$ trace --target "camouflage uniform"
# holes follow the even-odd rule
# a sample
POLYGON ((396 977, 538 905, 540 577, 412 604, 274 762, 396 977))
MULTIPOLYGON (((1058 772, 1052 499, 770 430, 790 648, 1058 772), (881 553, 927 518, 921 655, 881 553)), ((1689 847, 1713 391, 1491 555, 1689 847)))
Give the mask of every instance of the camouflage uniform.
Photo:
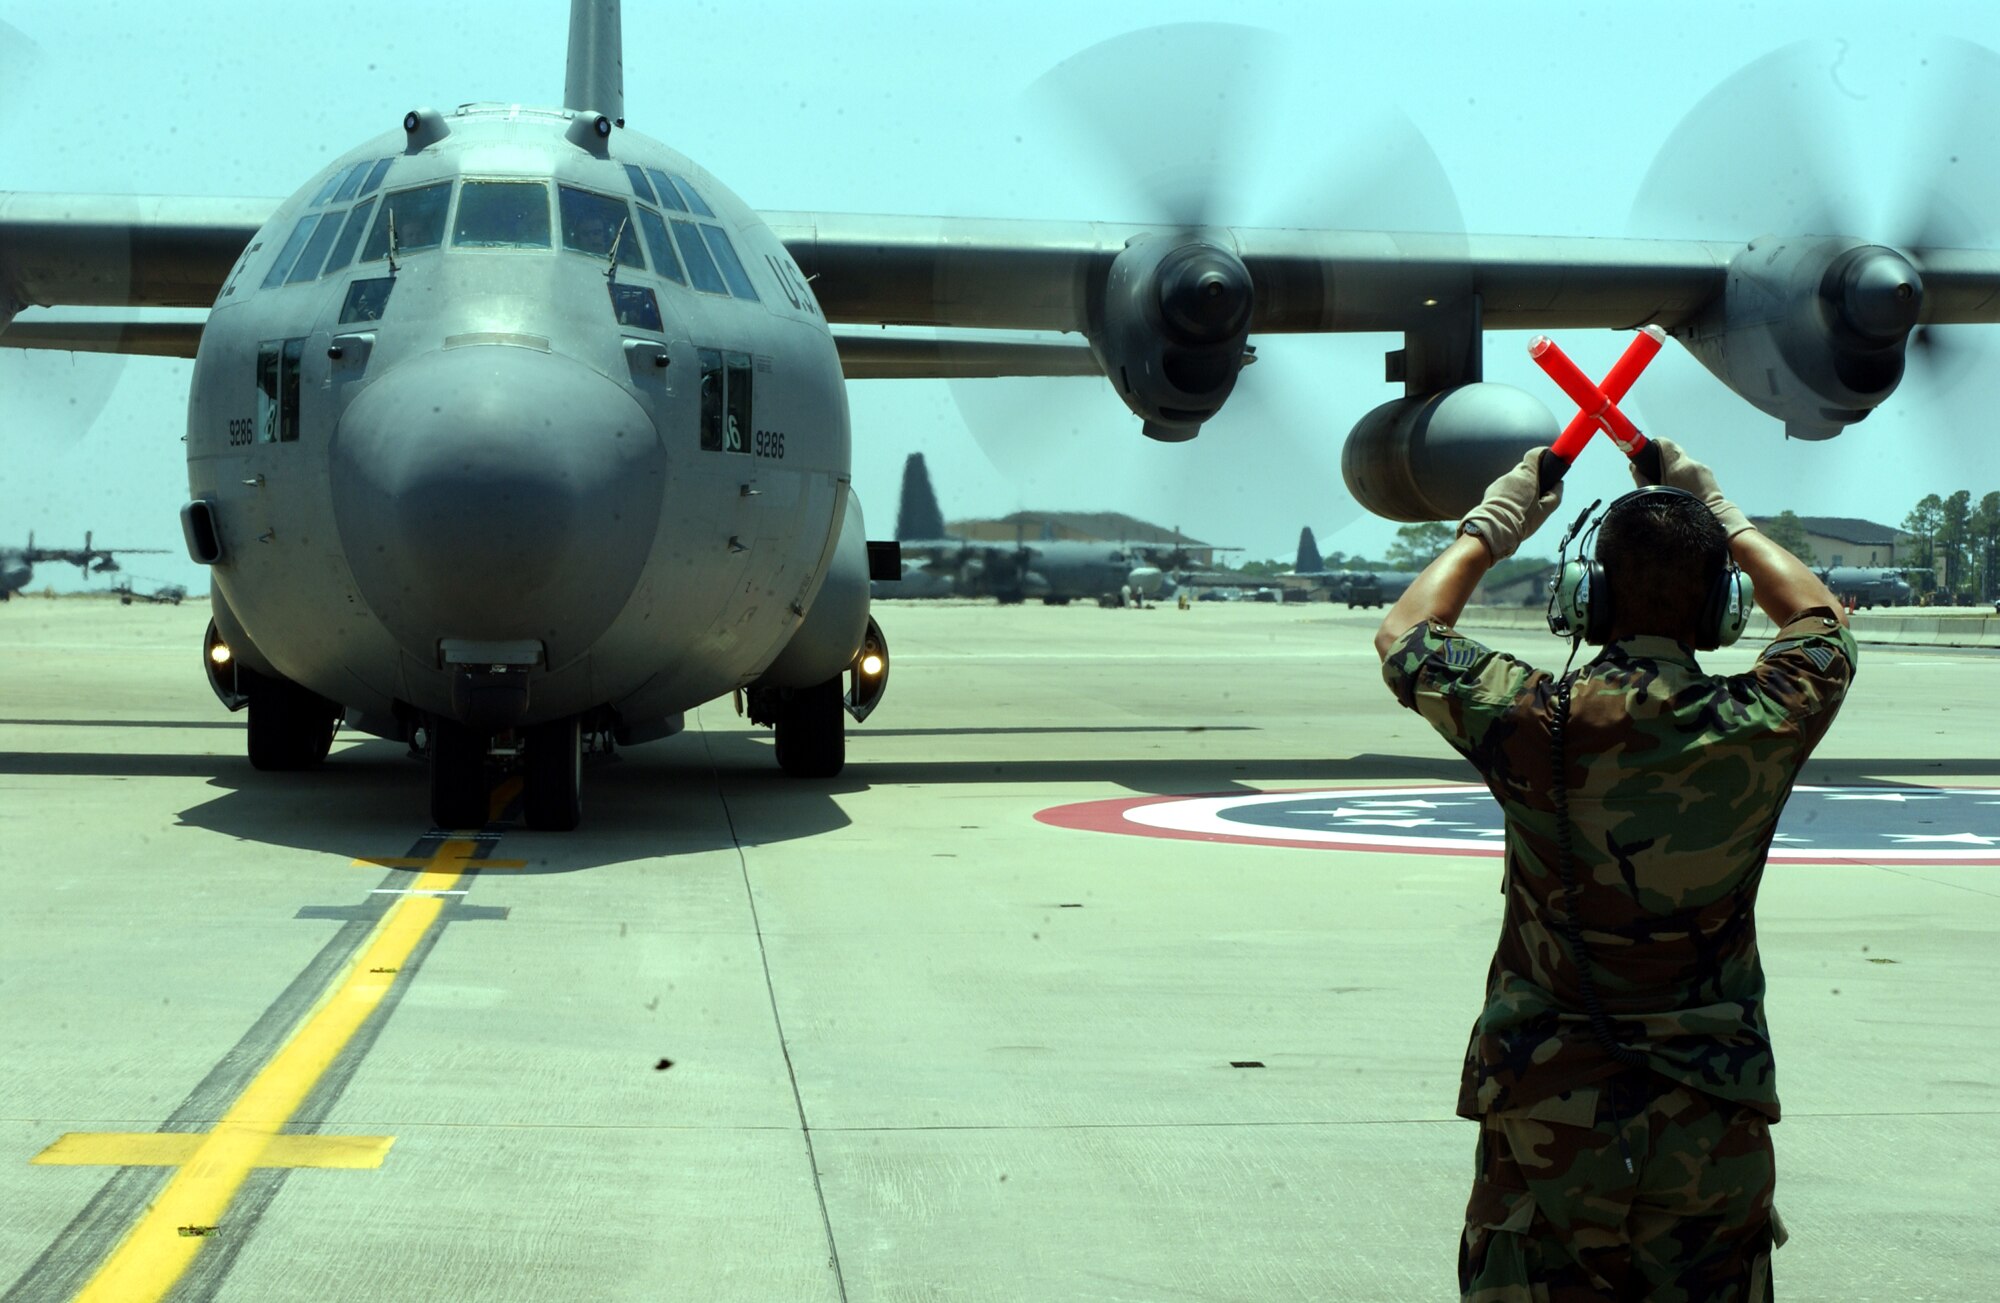
POLYGON ((1779 1117, 1752 909, 1776 825, 1800 768, 1833 719, 1854 672, 1856 645, 1828 609, 1794 616, 1746 674, 1724 677, 1703 673, 1685 644, 1651 635, 1618 640, 1575 675, 1568 726, 1566 783, 1583 939, 1613 1036, 1645 1065, 1621 1065, 1593 1037, 1562 921, 1551 727, 1558 680, 1439 624, 1417 625, 1395 642, 1383 665, 1388 686, 1474 764, 1504 809, 1506 828, 1505 920, 1464 1070, 1457 1112, 1483 1123, 1460 1266, 1464 1297, 1483 1300, 1643 1297, 1710 1300, 1768 1298, 1773 1170, 1767 1125, 1779 1117))

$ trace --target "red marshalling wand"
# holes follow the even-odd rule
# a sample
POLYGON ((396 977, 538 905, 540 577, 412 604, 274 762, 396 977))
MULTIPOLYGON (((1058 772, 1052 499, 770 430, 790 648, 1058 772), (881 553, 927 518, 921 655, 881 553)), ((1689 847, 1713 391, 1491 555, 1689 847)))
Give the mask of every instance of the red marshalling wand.
POLYGON ((1666 332, 1654 324, 1641 329, 1599 385, 1595 383, 1547 336, 1537 336, 1529 345, 1529 355, 1580 408, 1543 460, 1539 486, 1545 492, 1560 480, 1594 433, 1602 427, 1623 452, 1657 480, 1658 451, 1617 406, 1663 346, 1666 332))

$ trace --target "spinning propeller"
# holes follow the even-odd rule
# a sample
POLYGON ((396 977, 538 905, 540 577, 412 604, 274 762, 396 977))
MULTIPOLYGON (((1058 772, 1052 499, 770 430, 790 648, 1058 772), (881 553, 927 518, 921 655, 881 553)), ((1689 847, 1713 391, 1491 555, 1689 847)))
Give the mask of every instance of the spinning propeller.
POLYGON ((1042 135, 1066 146, 1125 209, 1118 216, 1153 226, 1160 234, 1121 256, 1111 269, 1091 343, 1112 379, 953 380, 950 388, 964 420, 988 459, 1018 491, 1051 499, 1047 505, 1109 505, 1113 496, 1158 519, 1254 520, 1276 484, 1312 483, 1314 524, 1325 531, 1362 515, 1340 480, 1340 445, 1346 421, 1329 409, 1326 345, 1290 335, 1243 340, 1256 304, 1249 276, 1217 228, 1230 224, 1463 233, 1453 186, 1422 133, 1400 112, 1343 100, 1342 87, 1294 77, 1277 34, 1245 26, 1206 23, 1161 25, 1114 37, 1063 61, 1031 85, 1023 98, 1042 135), (1286 103, 1311 106, 1307 120, 1333 124, 1324 154, 1307 163, 1275 156, 1270 127, 1284 121, 1286 103), (1140 420, 1117 393, 1121 370, 1132 389, 1159 379, 1211 399, 1199 407, 1163 402, 1169 420, 1140 420))
MULTIPOLYGON (((38 456, 72 446, 93 430, 126 366, 125 357, 15 349, 0 344, 0 435, 10 434, 21 441, 16 448, 0 442, 13 456, 38 456)), ((24 148, 28 134, 45 129, 47 103, 62 98, 43 73, 44 58, 38 45, 18 29, 0 21, 0 158, 24 148)), ((0 283, 0 328, 20 306, 6 301, 6 287, 0 283)))
MULTIPOLYGON (((1935 408, 1950 390, 1991 387, 1965 384, 1990 350, 1990 332, 1921 324, 1927 289, 1905 252, 1935 266, 1932 250, 1990 249, 2000 231, 2000 55, 1971 42, 1948 38, 1884 39, 1863 46, 1835 40, 1802 41, 1751 62, 1716 87, 1675 126, 1647 174, 1632 208, 1630 230, 1638 236, 1744 241, 1765 237, 1850 237, 1856 246, 1833 254, 1816 277, 1821 313, 1851 354, 1832 368, 1844 382, 1880 403, 1895 386, 1905 355, 1914 363, 1914 402, 1935 408)), ((1658 406, 1707 424, 1742 416, 1713 385, 1649 388, 1658 406)), ((1804 437, 1823 437, 1839 428, 1805 422, 1788 427, 1804 437)))

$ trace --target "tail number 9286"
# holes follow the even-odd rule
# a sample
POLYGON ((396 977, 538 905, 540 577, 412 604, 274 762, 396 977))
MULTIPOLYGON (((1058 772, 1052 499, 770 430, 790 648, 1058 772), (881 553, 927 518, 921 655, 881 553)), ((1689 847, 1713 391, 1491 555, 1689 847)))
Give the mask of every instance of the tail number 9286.
POLYGON ((785 433, 781 431, 756 430, 753 439, 753 451, 756 456, 774 459, 783 459, 785 455, 785 433))

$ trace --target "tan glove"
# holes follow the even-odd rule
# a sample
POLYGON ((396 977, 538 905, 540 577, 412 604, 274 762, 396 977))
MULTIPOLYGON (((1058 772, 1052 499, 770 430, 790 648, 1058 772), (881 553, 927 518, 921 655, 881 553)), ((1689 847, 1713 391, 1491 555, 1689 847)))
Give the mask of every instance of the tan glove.
MULTIPOLYGON (((1686 453, 1669 439, 1655 437, 1650 442, 1660 452, 1661 484, 1688 492, 1705 502, 1730 538, 1754 527, 1748 517, 1722 494, 1712 470, 1686 453)), ((1645 488, 1649 483, 1634 460, 1630 469, 1636 483, 1645 488)))
POLYGON ((1540 460, 1548 448, 1530 449, 1521 463, 1492 482, 1486 489, 1484 499, 1461 523, 1460 532, 1478 537, 1485 543, 1496 563, 1513 554, 1523 540, 1536 531, 1559 506, 1563 490, 1560 481, 1546 494, 1538 493, 1540 460))

